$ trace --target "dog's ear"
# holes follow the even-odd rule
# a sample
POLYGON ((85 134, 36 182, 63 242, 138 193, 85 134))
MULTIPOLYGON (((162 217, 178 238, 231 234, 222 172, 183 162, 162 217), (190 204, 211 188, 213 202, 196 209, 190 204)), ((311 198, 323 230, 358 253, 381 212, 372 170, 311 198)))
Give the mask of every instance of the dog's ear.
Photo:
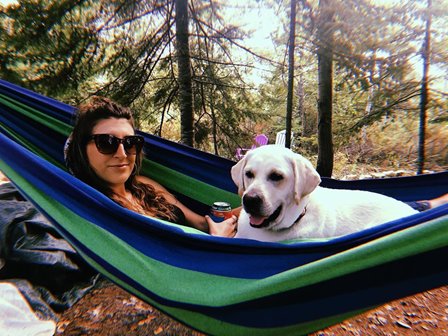
POLYGON ((232 179, 238 188, 238 193, 240 196, 244 193, 245 189, 244 182, 244 169, 246 162, 246 157, 243 157, 239 162, 231 168, 231 175, 232 179))
POLYGON ((295 180, 294 197, 298 205, 300 200, 305 196, 311 193, 320 184, 321 180, 320 176, 313 166, 310 161, 299 154, 294 153, 293 164, 293 168, 295 180))

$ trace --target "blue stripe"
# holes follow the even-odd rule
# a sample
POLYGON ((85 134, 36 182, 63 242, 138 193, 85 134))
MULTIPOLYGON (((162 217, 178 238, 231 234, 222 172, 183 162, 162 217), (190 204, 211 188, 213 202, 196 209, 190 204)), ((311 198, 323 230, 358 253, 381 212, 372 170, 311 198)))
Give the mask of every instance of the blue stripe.
POLYGON ((365 190, 380 193, 404 201, 411 201, 429 199, 439 196, 446 193, 448 189, 448 171, 443 172, 413 176, 378 179, 348 180, 339 180, 323 178, 321 185, 328 188, 360 190, 365 190))

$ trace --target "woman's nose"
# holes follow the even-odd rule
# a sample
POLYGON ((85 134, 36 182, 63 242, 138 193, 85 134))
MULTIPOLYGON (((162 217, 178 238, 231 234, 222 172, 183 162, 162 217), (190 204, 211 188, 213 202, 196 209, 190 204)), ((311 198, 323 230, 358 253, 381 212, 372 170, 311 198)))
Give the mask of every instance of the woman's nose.
POLYGON ((121 143, 120 143, 114 155, 116 157, 127 157, 127 154, 124 148, 124 145, 121 143))

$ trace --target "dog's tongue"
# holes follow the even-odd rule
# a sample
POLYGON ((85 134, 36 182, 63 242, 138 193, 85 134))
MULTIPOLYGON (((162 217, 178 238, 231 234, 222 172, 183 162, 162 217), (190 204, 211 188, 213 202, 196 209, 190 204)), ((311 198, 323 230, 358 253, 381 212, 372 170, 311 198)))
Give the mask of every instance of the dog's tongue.
POLYGON ((257 226, 262 224, 263 222, 267 217, 263 217, 249 216, 250 219, 250 223, 253 225, 257 226))

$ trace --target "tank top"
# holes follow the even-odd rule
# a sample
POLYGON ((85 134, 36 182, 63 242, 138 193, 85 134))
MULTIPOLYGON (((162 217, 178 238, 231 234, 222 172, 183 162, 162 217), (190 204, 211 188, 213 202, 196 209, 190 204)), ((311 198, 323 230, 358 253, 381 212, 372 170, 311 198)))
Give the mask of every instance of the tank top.
POLYGON ((158 218, 165 220, 173 222, 180 225, 186 225, 186 219, 185 215, 182 210, 178 207, 174 205, 172 205, 173 207, 173 212, 175 216, 175 220, 174 221, 167 218, 163 216, 161 216, 158 218))

